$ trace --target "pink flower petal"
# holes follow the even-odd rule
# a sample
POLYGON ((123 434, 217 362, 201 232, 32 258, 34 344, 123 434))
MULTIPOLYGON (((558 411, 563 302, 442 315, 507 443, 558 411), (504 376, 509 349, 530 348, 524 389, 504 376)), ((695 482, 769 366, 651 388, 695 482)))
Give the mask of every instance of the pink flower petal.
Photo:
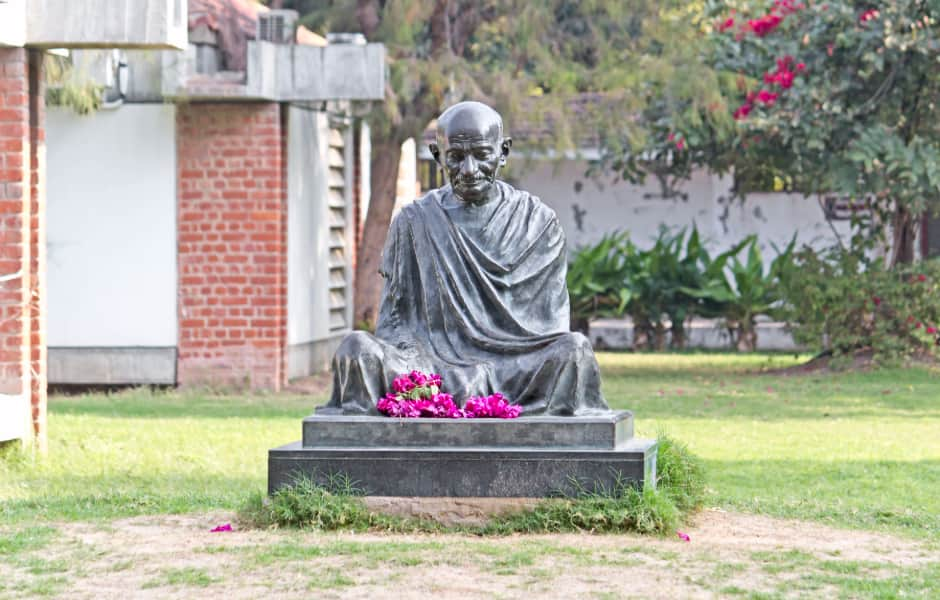
POLYGON ((214 533, 219 532, 229 532, 233 531, 232 527, 230 523, 226 523, 213 528, 210 532, 214 533))
POLYGON ((683 532, 677 530, 677 536, 682 540, 686 542, 690 542, 691 540, 690 536, 687 534, 683 532))

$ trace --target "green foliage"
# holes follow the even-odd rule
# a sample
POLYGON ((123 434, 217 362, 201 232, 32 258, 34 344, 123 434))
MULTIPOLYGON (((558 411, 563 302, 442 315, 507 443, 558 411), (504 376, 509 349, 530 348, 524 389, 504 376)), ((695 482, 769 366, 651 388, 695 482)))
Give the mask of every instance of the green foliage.
POLYGON ((633 319, 638 338, 637 346, 663 350, 665 346, 666 319, 671 323, 672 347, 682 349, 685 345, 685 324, 695 314, 704 315, 717 308, 710 306, 711 299, 698 297, 692 290, 700 290, 711 281, 722 276, 729 258, 739 252, 743 244, 737 244, 727 251, 712 258, 701 241, 697 227, 693 226, 691 233, 687 237, 685 228, 671 234, 665 227, 661 229, 651 249, 634 252, 629 283, 632 294, 628 311, 633 319))
POLYGON ((271 497, 269 501, 259 492, 252 493, 239 511, 238 518, 241 523, 256 527, 291 527, 321 530, 350 529, 357 530, 367 529, 375 525, 375 518, 356 497, 361 494, 346 477, 331 477, 325 486, 318 485, 307 477, 298 477, 292 486, 279 489, 271 497))
POLYGON ((591 318, 622 315, 631 298, 631 290, 626 284, 630 278, 632 265, 627 259, 636 252, 627 233, 614 233, 605 236, 595 245, 582 248, 574 256, 568 266, 567 277, 567 284, 570 300, 572 328, 587 333, 587 323, 591 318))
POLYGON ((711 318, 724 318, 739 340, 748 341, 739 348, 752 351, 756 345, 755 316, 767 313, 780 302, 779 281, 781 274, 789 268, 795 239, 773 261, 768 272, 764 272, 763 260, 755 237, 751 236, 712 258, 694 226, 689 234, 684 229, 671 233, 664 227, 649 249, 640 250, 622 232, 606 236, 593 246, 584 247, 575 254, 569 267, 568 282, 574 329, 586 330, 590 318, 629 314, 633 319, 637 348, 664 349, 668 322, 673 348, 683 348, 685 344, 685 323, 695 315, 711 318), (738 255, 746 249, 747 259, 743 262, 738 255))
POLYGON ((736 80, 738 131, 726 152, 716 154, 710 164, 722 168, 758 165, 768 174, 805 193, 834 192, 869 200, 875 209, 893 222, 892 262, 910 262, 917 217, 927 210, 940 211, 940 132, 935 115, 940 82, 935 75, 940 53, 940 3, 917 0, 889 0, 875 4, 841 0, 796 4, 795 9, 770 8, 767 2, 710 2, 709 13, 719 24, 730 18, 734 25, 712 30, 709 64, 736 80), (762 34, 755 33, 748 23, 774 15, 781 20, 762 34), (776 73, 789 72, 783 82, 774 80, 776 73))
POLYGON ((560 500, 547 500, 532 510, 496 521, 484 529, 485 533, 496 534, 523 533, 550 533, 576 531, 587 531, 597 533, 633 532, 664 535, 672 532, 681 520, 681 513, 665 491, 649 487, 642 489, 622 483, 611 490, 592 491, 582 490, 577 498, 560 500))
POLYGON ((724 318, 739 350, 752 352, 756 347, 756 316, 774 314, 782 301, 781 277, 792 270, 792 256, 796 240, 795 234, 787 247, 780 251, 766 270, 756 236, 751 235, 733 249, 728 267, 720 271, 714 270, 706 274, 705 283, 698 288, 685 288, 686 293, 705 301, 699 315, 724 318), (742 261, 739 256, 741 249, 746 251, 746 260, 742 261))
POLYGON ((45 55, 44 65, 46 82, 46 90, 45 101, 48 106, 58 106, 72 108, 78 115, 85 115, 97 111, 101 104, 101 94, 103 87, 91 80, 80 77, 74 70, 70 59, 54 55, 45 55))
POLYGON ((855 253, 837 250, 821 255, 808 248, 797 253, 794 271, 785 281, 785 294, 788 304, 789 320, 793 323, 795 336, 798 341, 821 352, 831 352, 838 363, 850 360, 858 350, 869 350, 878 363, 895 363, 908 358, 940 357, 940 260, 934 259, 914 265, 905 265, 892 270, 885 269, 881 261, 869 261, 855 253))
POLYGON ((681 513, 687 513, 698 509, 703 505, 705 486, 705 470, 703 462, 689 450, 687 445, 674 439, 666 433, 661 432, 658 436, 657 463, 657 474, 658 486, 674 504, 681 513))
POLYGON ((701 506, 704 498, 705 484, 704 468, 701 460, 690 452, 686 446, 661 433, 658 438, 657 473, 657 487, 647 486, 643 489, 624 481, 619 481, 610 489, 587 490, 575 482, 576 492, 572 498, 547 500, 533 510, 499 519, 484 528, 489 533, 543 533, 573 531, 607 532, 611 533, 632 531, 647 534, 668 535, 690 513, 701 506))

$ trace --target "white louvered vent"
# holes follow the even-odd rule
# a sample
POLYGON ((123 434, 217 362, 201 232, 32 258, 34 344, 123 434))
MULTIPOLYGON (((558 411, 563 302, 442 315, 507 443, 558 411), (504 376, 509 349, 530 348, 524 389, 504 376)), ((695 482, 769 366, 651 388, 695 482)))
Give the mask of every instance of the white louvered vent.
POLYGON ((346 166, 344 158, 344 138, 340 131, 332 129, 329 136, 328 161, 328 172, 327 176, 328 186, 329 238, 329 327, 331 331, 343 330, 349 327, 347 305, 352 301, 349 297, 348 270, 347 225, 346 221, 347 209, 346 189, 345 184, 346 166))
POLYGON ((283 44, 289 44, 294 42, 295 36, 295 26, 298 19, 298 15, 297 11, 285 9, 265 11, 258 15, 258 27, 257 40, 283 44))

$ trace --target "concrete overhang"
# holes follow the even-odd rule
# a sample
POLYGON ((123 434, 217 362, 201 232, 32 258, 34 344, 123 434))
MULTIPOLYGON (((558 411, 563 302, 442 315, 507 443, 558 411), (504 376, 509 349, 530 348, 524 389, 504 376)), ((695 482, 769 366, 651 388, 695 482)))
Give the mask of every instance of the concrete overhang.
POLYGON ((170 60, 164 63, 166 68, 163 81, 163 93, 165 97, 195 100, 259 100, 281 102, 318 102, 342 100, 357 101, 380 101, 384 99, 386 82, 386 53, 384 44, 333 44, 318 46, 249 41, 247 51, 247 72, 243 74, 235 73, 220 73, 210 76, 189 74, 193 71, 186 61, 170 60))
POLYGON ((187 20, 187 0, 0 0, 0 45, 45 48, 126 48, 185 49, 188 41, 187 20))

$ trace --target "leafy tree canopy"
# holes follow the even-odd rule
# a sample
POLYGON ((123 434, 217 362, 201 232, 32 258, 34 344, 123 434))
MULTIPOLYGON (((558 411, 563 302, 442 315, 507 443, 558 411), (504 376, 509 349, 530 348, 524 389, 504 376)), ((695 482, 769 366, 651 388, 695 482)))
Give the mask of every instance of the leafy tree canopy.
POLYGON ((381 286, 375 271, 394 203, 394 182, 386 186, 400 155, 395 148, 409 137, 419 138, 425 128, 447 105, 467 98, 488 101, 503 113, 511 133, 523 129, 528 137, 516 140, 518 146, 568 150, 586 145, 608 147, 612 153, 631 153, 658 138, 668 116, 670 122, 728 132, 733 123, 711 73, 701 67, 695 46, 704 33, 703 2, 636 0, 383 0, 272 0, 278 6, 299 10, 304 24, 317 32, 362 32, 369 41, 385 43, 389 57, 389 82, 385 101, 367 116, 373 137, 372 198, 365 225, 357 275, 356 321, 372 322, 381 286), (648 103, 654 102, 658 122, 645 119, 648 103))
MULTIPOLYGON (((927 210, 940 211, 940 126, 935 114, 940 96, 940 3, 935 0, 885 0, 877 3, 846 0, 779 0, 772 2, 739 1, 709 2, 706 8, 708 37, 703 61, 716 71, 726 95, 736 100, 731 113, 737 124, 731 138, 722 138, 706 127, 669 120, 667 128, 689 138, 687 154, 681 160, 722 170, 732 167, 760 170, 764 177, 785 181, 788 187, 805 193, 836 192, 870 200, 892 228, 891 254, 895 262, 909 262, 913 256, 913 241, 919 216, 927 210)), ((633 156, 628 153, 618 158, 626 164, 633 156)))

